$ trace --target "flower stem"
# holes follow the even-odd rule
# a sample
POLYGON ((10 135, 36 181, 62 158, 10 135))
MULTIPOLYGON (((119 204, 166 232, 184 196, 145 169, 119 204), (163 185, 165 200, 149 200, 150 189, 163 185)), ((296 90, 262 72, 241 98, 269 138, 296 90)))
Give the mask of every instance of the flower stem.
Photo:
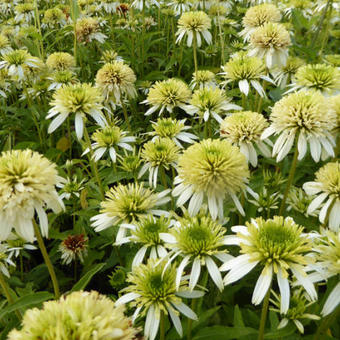
MULTIPOLYGON (((282 215, 284 211, 285 207, 286 200, 288 196, 289 190, 293 182, 296 168, 297 164, 298 153, 298 149, 296 145, 295 148, 292 164, 290 170, 286 188, 285 190, 283 199, 282 199, 279 211, 279 215, 282 215)), ((298 135, 296 139, 297 141, 298 137, 298 135)))
POLYGON ((126 105, 125 106, 124 99, 122 97, 122 93, 120 93, 120 100, 124 116, 125 120, 127 124, 128 130, 131 131, 131 127, 128 117, 126 105))
POLYGON ((158 339, 162 340, 165 340, 165 316, 163 311, 161 311, 160 318, 160 338, 158 339))
POLYGON ((267 318, 269 303, 270 294, 271 290, 271 285, 270 285, 264 299, 261 313, 261 317, 259 329, 258 340, 264 340, 265 326, 267 318))
POLYGON ((193 50, 194 64, 195 72, 196 82, 198 79, 197 73, 198 71, 197 54, 197 37, 195 32, 193 35, 193 50))
POLYGON ((100 178, 98 169, 97 165, 95 161, 93 161, 93 151, 91 143, 88 132, 86 126, 84 126, 84 135, 87 146, 88 145, 90 152, 89 160, 92 171, 95 177, 98 184, 101 195, 102 200, 106 199, 105 198, 105 196, 103 186, 100 178))
MULTIPOLYGON (((202 306, 203 298, 202 296, 201 298, 197 299, 193 299, 191 305, 191 309, 199 314, 202 306)), ((192 319, 188 319, 187 338, 187 340, 192 340, 192 327, 193 321, 192 319)), ((202 277, 200 285, 202 288, 206 287, 208 280, 208 270, 206 269, 202 277)))
POLYGON ((73 23, 74 42, 74 57, 76 65, 77 65, 77 42, 76 25, 76 17, 75 17, 73 1, 71 0, 70 0, 71 16, 73 23))
POLYGON ((166 177, 165 171, 164 167, 160 167, 159 171, 160 169, 161 180, 164 187, 166 190, 168 187, 166 177))
POLYGON ((316 32, 314 36, 311 44, 311 48, 314 48, 315 43, 317 40, 322 28, 324 20, 325 20, 327 12, 329 7, 333 1, 334 0, 328 0, 323 12, 318 26, 316 32))
POLYGON ((55 298, 59 300, 60 294, 59 287, 56 275, 54 269, 54 268, 48 254, 42 237, 38 226, 34 219, 32 221, 36 238, 43 257, 51 278, 54 290, 55 298))
POLYGON ((222 65, 225 63, 225 59, 224 42, 224 35, 222 31, 222 27, 220 18, 218 16, 218 24, 220 40, 221 50, 221 63, 222 65))
MULTIPOLYGON (((3 274, 0 269, 0 285, 7 300, 9 304, 13 304, 14 302, 12 297, 10 294, 9 288, 5 278, 3 274)), ((16 310, 15 312, 19 320, 21 320, 22 316, 19 310, 16 310)))

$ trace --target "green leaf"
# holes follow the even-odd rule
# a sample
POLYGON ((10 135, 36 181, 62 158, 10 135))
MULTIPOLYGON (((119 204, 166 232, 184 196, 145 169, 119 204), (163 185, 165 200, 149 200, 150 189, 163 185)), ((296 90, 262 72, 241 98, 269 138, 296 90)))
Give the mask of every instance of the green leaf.
POLYGON ((243 327, 245 326, 242 315, 241 311, 238 305, 236 305, 234 309, 234 326, 239 327, 243 327))
POLYGON ((264 337, 266 339, 276 339, 285 337, 293 334, 296 330, 295 325, 294 327, 291 323, 290 325, 288 325, 282 329, 281 329, 271 332, 266 333, 264 337))
POLYGON ((102 269, 106 264, 107 263, 99 263, 87 272, 73 287, 71 291, 72 292, 82 290, 86 287, 94 275, 102 269))
POLYGON ((22 297, 17 300, 12 304, 3 309, 1 309, 0 314, 0 318, 2 318, 6 315, 17 310, 18 309, 31 307, 39 304, 54 297, 55 296, 51 293, 47 292, 39 292, 31 294, 22 297))
POLYGON ((194 338, 194 340, 221 340, 238 339, 243 336, 252 335, 253 335, 257 334, 257 330, 247 327, 231 327, 215 326, 211 326, 213 327, 208 327, 201 330, 194 338))

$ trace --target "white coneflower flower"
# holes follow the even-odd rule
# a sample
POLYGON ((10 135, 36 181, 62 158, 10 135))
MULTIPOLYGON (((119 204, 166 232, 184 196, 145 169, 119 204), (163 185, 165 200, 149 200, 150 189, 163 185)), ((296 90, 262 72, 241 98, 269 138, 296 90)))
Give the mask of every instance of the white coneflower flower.
POLYGON ((17 257, 19 256, 22 250, 33 250, 37 249, 36 247, 13 232, 12 231, 8 237, 7 236, 6 243, 9 247, 8 254, 9 252, 8 256, 11 260, 12 256, 17 257))
POLYGON ((85 257, 87 256, 87 243, 88 239, 83 236, 85 235, 81 234, 76 234, 78 235, 68 235, 61 243, 58 249, 60 253, 61 251, 61 259, 63 263, 67 265, 74 261, 76 261, 79 259, 80 262, 83 262, 85 257))
POLYGON ((0 35, 0 53, 1 55, 6 54, 12 51, 13 50, 12 48, 9 40, 5 35, 1 34, 0 35))
POLYGON ((181 142, 189 143, 191 144, 195 142, 198 138, 198 137, 191 133, 187 132, 187 130, 191 129, 191 126, 186 126, 185 123, 186 119, 180 120, 169 118, 159 118, 156 122, 152 122, 153 131, 149 133, 152 137, 153 135, 152 141, 155 141, 158 137, 167 138, 165 137, 172 139, 178 147, 183 148, 181 142))
POLYGON ((167 80, 161 81, 157 81, 150 89, 146 100, 141 103, 143 104, 147 104, 152 106, 146 111, 145 115, 150 115, 155 112, 159 110, 159 116, 166 110, 171 113, 172 113, 175 107, 179 107, 185 110, 186 104, 190 99, 191 91, 187 84, 179 79, 172 78, 167 80))
POLYGON ((288 57, 288 47, 290 46, 291 42, 289 34, 285 27, 281 24, 273 23, 267 23, 257 28, 251 35, 249 55, 252 56, 257 56, 265 59, 266 64, 268 68, 273 68, 271 67, 285 65, 288 57))
POLYGON ((50 54, 46 61, 46 64, 51 70, 56 71, 60 71, 71 70, 76 66, 75 57, 70 54, 66 52, 57 52, 50 54))
POLYGON ((201 267, 206 265, 209 275, 220 291, 224 290, 224 286, 221 274, 215 262, 217 259, 223 262, 230 260, 232 256, 228 254, 225 248, 225 235, 226 229, 217 222, 212 220, 210 216, 206 216, 206 212, 203 208, 201 213, 195 217, 191 217, 187 214, 182 218, 178 218, 169 232, 161 234, 161 238, 168 243, 168 247, 172 250, 169 256, 168 264, 173 261, 179 256, 183 257, 177 270, 176 281, 177 288, 179 288, 181 280, 184 270, 188 265, 192 264, 189 283, 189 289, 192 290, 198 283, 201 272, 201 267))
MULTIPOLYGON (((315 244, 314 250, 317 254, 316 259, 317 262, 311 267, 317 271, 310 275, 314 282, 322 281, 335 276, 339 277, 340 273, 340 232, 339 230, 335 232, 327 230, 322 230, 322 234, 318 237, 314 239, 315 244)), ((340 304, 340 280, 338 282, 328 296, 326 301, 321 312, 322 315, 325 316, 333 312, 336 307, 340 304)))
POLYGON ((190 84, 191 89, 207 87, 216 87, 217 85, 215 78, 215 74, 212 72, 208 70, 197 70, 197 72, 194 72, 192 76, 192 80, 190 84))
MULTIPOLYGON (((105 201, 101 202, 101 207, 100 214, 91 217, 92 225, 97 232, 101 231, 110 227, 118 225, 122 223, 132 223, 150 214, 158 216, 166 215, 170 214, 166 211, 157 209, 157 207, 170 201, 170 197, 167 196, 170 190, 166 190, 160 193, 156 193, 149 189, 144 188, 143 184, 134 183, 126 185, 119 184, 107 192, 105 201)), ((126 236, 126 229, 122 226, 117 233, 116 242, 118 241, 126 236)))
POLYGON ((8 245, 4 243, 0 243, 0 270, 2 274, 8 277, 10 277, 10 274, 8 270, 8 266, 14 266, 15 268, 15 264, 11 259, 12 254, 15 249, 10 248, 8 245))
POLYGON ((273 75, 275 83, 282 88, 284 88, 289 84, 291 79, 298 69, 306 63, 303 59, 296 57, 289 56, 286 62, 286 65, 279 68, 275 68, 271 70, 271 74, 273 75))
POLYGON ((293 83, 289 86, 291 87, 286 93, 302 89, 309 90, 314 90, 322 92, 324 94, 330 95, 334 93, 336 94, 340 92, 340 70, 330 65, 324 64, 314 64, 316 65, 308 64, 300 67, 297 71, 293 78, 293 83))
POLYGON ((13 227, 20 237, 30 242, 34 242, 34 231, 32 221, 36 212, 39 219, 41 231, 44 237, 48 237, 48 220, 45 209, 49 208, 58 213, 65 208, 55 189, 56 184, 60 181, 57 174, 56 165, 38 153, 30 150, 15 150, 11 151, 3 152, 0 157, 0 240, 6 240, 13 227))
POLYGON ((209 120, 211 115, 217 122, 221 123, 223 120, 221 117, 222 113, 223 115, 227 112, 233 110, 242 110, 242 107, 231 103, 231 99, 227 97, 224 91, 216 87, 215 88, 209 87, 205 87, 200 89, 195 90, 192 97, 190 101, 190 105, 187 105, 185 110, 188 114, 192 115, 196 114, 198 116, 195 118, 202 118, 205 122, 209 120))
POLYGON ((284 313, 280 313, 281 297, 276 294, 273 290, 271 292, 276 300, 272 299, 270 301, 274 304, 276 308, 270 308, 270 310, 281 314, 282 318, 277 328, 281 329, 287 326, 290 321, 292 321, 302 335, 304 332, 304 326, 300 320, 305 319, 314 320, 318 320, 321 318, 314 314, 307 313, 308 307, 315 303, 315 301, 311 301, 306 293, 300 288, 294 290, 290 301, 290 305, 288 311, 284 313))
POLYGON ((161 239, 161 233, 167 233, 172 222, 169 218, 162 216, 159 219, 149 214, 146 218, 141 218, 139 222, 136 222, 132 224, 121 224, 121 228, 125 228, 129 230, 132 236, 124 237, 114 244, 116 245, 125 244, 131 242, 141 245, 141 248, 137 252, 133 260, 131 265, 132 267, 140 265, 143 261, 147 252, 150 248, 150 253, 149 258, 152 259, 162 258, 167 256, 168 252, 165 246, 165 242, 161 239))
POLYGON ((249 176, 249 172, 245 156, 241 153, 237 147, 233 146, 228 142, 224 140, 214 140, 208 139, 192 145, 180 156, 177 169, 178 175, 175 179, 176 188, 173 191, 173 196, 178 196, 177 205, 182 206, 189 200, 188 212, 192 216, 196 215, 199 211, 202 205, 205 196, 208 202, 209 211, 213 219, 218 217, 222 220, 224 215, 223 208, 223 201, 228 196, 232 199, 240 213, 244 215, 244 211, 236 195, 245 188, 249 176))
POLYGON ((110 63, 112 63, 116 61, 119 61, 124 62, 123 57, 119 56, 117 52, 116 51, 112 49, 108 49, 108 50, 103 51, 102 55, 101 60, 100 62, 105 64, 110 63))
POLYGON ((270 77, 266 75, 265 65, 261 59, 257 57, 252 57, 248 56, 246 52, 239 52, 232 57, 222 68, 223 72, 220 73, 225 80, 222 83, 223 86, 231 82, 237 82, 239 87, 240 91, 248 97, 249 91, 251 86, 256 90, 261 97, 265 97, 265 92, 262 86, 259 81, 262 80, 266 80, 267 82, 274 83, 270 77))
POLYGON ((262 25, 266 23, 273 22, 279 22, 281 19, 281 15, 279 9, 275 5, 271 4, 263 4, 248 8, 246 13, 242 20, 242 22, 244 29, 240 32, 240 36, 244 37, 244 41, 249 41, 251 35, 255 29, 262 25))
POLYGON ((89 292, 77 291, 61 297, 58 301, 45 301, 41 309, 35 308, 26 310, 22 322, 22 328, 19 330, 13 329, 8 336, 8 340, 24 340, 33 339, 56 340, 61 336, 65 339, 94 339, 101 340, 105 339, 126 340, 135 340, 138 332, 139 331, 131 326, 131 320, 124 315, 124 308, 115 306, 112 299, 93 291, 89 292))
POLYGON ((19 4, 14 7, 14 11, 15 15, 14 20, 19 23, 22 22, 26 22, 28 25, 34 18, 34 6, 33 2, 27 2, 25 3, 19 4))
POLYGON ((282 200, 282 195, 278 192, 274 192, 268 191, 265 185, 259 193, 253 192, 252 190, 248 190, 249 194, 254 198, 252 199, 248 199, 248 201, 257 207, 257 212, 260 213, 264 212, 268 214, 270 214, 270 210, 274 210, 278 209, 279 205, 279 201, 281 197, 282 200))
POLYGON ((122 61, 113 61, 110 63, 106 63, 103 67, 99 69, 96 75, 96 85, 102 92, 106 102, 108 102, 115 106, 115 104, 120 104, 123 99, 120 97, 126 96, 129 98, 134 98, 137 94, 135 87, 136 77, 134 71, 127 65, 122 61))
POLYGON ((195 40, 196 38, 197 46, 200 47, 202 43, 202 39, 201 34, 208 45, 212 43, 212 37, 209 31, 211 27, 211 20, 207 14, 202 11, 192 11, 183 13, 178 21, 178 31, 176 32, 177 38, 176 43, 180 43, 186 34, 187 38, 187 45, 189 48, 192 44, 194 38, 195 40))
POLYGON ((327 223, 332 230, 338 231, 340 227, 340 162, 330 162, 325 165, 316 172, 316 180, 313 182, 307 182, 302 186, 308 195, 317 195, 310 204, 307 211, 308 214, 312 214, 316 209, 322 207, 319 214, 319 219, 321 223, 327 223), (327 199, 326 203, 322 206, 322 203, 327 199))
POLYGON ((172 0, 166 4, 173 10, 175 15, 178 16, 178 15, 182 15, 182 13, 190 11, 194 6, 195 2, 195 0, 172 0))
POLYGON ((60 179, 60 184, 59 182, 56 186, 61 189, 61 191, 60 198, 63 199, 70 200, 73 196, 79 199, 81 191, 84 189, 83 183, 84 185, 85 179, 80 180, 79 182, 77 176, 74 176, 72 179, 68 177, 65 180, 64 178, 60 179))
MULTIPOLYGON (((159 171, 163 171, 168 170, 172 167, 175 167, 178 159, 180 150, 173 140, 169 138, 165 137, 166 138, 157 138, 156 140, 152 140, 148 142, 143 145, 143 149, 141 153, 141 157, 145 163, 141 169, 138 176, 140 178, 149 170, 149 183, 150 187, 156 188, 157 184, 158 175, 159 171)), ((164 186, 167 183, 163 183, 164 186)))
POLYGON ((53 107, 49 110, 49 114, 45 117, 48 119, 56 116, 49 126, 48 133, 54 132, 71 114, 75 114, 75 130, 78 139, 81 139, 83 135, 84 125, 84 121, 89 114, 97 123, 99 125, 104 127, 106 124, 106 120, 102 112, 103 106, 102 104, 103 100, 99 89, 94 87, 89 84, 72 84, 70 85, 65 85, 60 88, 54 93, 53 98, 50 104, 53 107))
POLYGON ((65 26, 67 22, 66 14, 59 8, 57 7, 53 7, 55 8, 50 8, 46 10, 45 9, 44 15, 41 26, 43 28, 49 28, 53 29, 65 26))
POLYGON ((154 5, 157 7, 160 7, 160 5, 158 1, 156 0, 134 0, 131 5, 131 7, 135 8, 141 11, 143 10, 143 5, 145 2, 145 7, 148 8, 149 8, 154 5))
POLYGON ((116 11, 117 7, 119 3, 119 1, 113 0, 101 0, 100 5, 99 5, 101 9, 102 9, 107 13, 114 14, 116 11))
POLYGON ((127 293, 121 297, 114 303, 118 306, 129 303, 136 308, 133 317, 133 321, 140 315, 146 315, 144 334, 147 339, 154 340, 158 332, 161 315, 170 316, 171 320, 180 336, 183 335, 182 325, 178 314, 181 313, 190 319, 197 320, 197 316, 187 305, 182 302, 182 298, 197 298, 203 296, 204 293, 200 291, 189 291, 185 287, 185 282, 182 281, 179 289, 176 289, 176 269, 173 265, 165 267, 164 261, 158 264, 156 260, 149 260, 146 265, 142 264, 138 266, 133 267, 132 272, 128 274, 127 281, 131 284, 126 288, 122 290, 127 293))
POLYGON ((230 142, 240 147, 240 151, 244 154, 252 166, 257 167, 257 152, 254 146, 257 146, 266 157, 271 157, 271 152, 265 142, 270 143, 269 140, 261 141, 261 136, 263 132, 268 126, 269 124, 262 114, 256 112, 246 111, 242 111, 233 114, 225 118, 220 125, 220 134, 230 142))
POLYGON ((2 61, 0 61, 0 69, 5 68, 8 72, 9 76, 16 77, 20 80, 24 80, 23 79, 27 73, 27 68, 38 68, 40 64, 40 60, 37 58, 32 56, 25 50, 14 50, 9 52, 2 56, 2 61))
POLYGON ((270 116, 271 124, 262 135, 262 139, 267 138, 274 134, 279 136, 276 141, 273 148, 273 156, 277 155, 277 162, 281 161, 289 152, 293 146, 297 137, 296 146, 298 149, 298 160, 300 160, 306 155, 309 144, 312 157, 316 163, 319 161, 323 151, 327 155, 334 156, 333 148, 335 144, 334 136, 332 135, 332 131, 336 126, 337 118, 335 113, 322 94, 314 91, 300 91, 283 97, 280 101, 275 103, 270 116))
POLYGON ((51 74, 52 75, 46 78, 51 82, 47 90, 52 91, 60 89, 63 85, 69 85, 77 83, 78 81, 76 77, 76 74, 69 70, 66 70, 62 71, 56 71, 51 74))
POLYGON ((75 31, 77 40, 80 42, 88 43, 94 40, 96 40, 101 43, 104 43, 107 37, 106 35, 100 32, 100 26, 99 21, 97 18, 89 17, 84 17, 79 19, 78 19, 76 23, 76 29, 75 31))
MULTIPOLYGON (((134 150, 130 144, 136 142, 136 137, 131 136, 127 136, 128 132, 127 131, 123 131, 117 126, 106 126, 101 129, 97 130, 92 134, 91 139, 95 142, 92 144, 93 154, 93 158, 96 162, 108 151, 111 159, 113 163, 116 163, 117 157, 122 157, 117 153, 118 147, 132 152, 134 150)), ((89 147, 84 151, 83 155, 89 152, 89 147)))
POLYGON ((308 215, 313 216, 318 216, 319 214, 319 210, 317 207, 315 211, 309 213, 308 208, 311 203, 314 199, 316 195, 306 195, 305 191, 301 188, 293 187, 290 188, 287 198, 287 211, 289 211, 294 210, 299 212, 305 216, 308 217, 308 215))
POLYGON ((303 227, 298 225, 289 217, 276 216, 272 219, 265 220, 261 218, 252 219, 250 223, 246 221, 246 226, 233 226, 232 231, 238 234, 230 236, 227 244, 239 246, 241 255, 223 264, 220 270, 229 272, 224 279, 225 285, 230 284, 240 279, 250 272, 254 267, 260 264, 263 268, 255 286, 252 298, 252 303, 256 305, 261 303, 270 288, 274 275, 276 275, 281 296, 281 302, 280 313, 287 313, 290 303, 290 289, 289 270, 294 275, 292 275, 305 290, 313 301, 317 299, 317 294, 314 286, 312 282, 308 277, 306 271, 306 265, 312 261, 308 256, 312 249, 312 244, 309 238, 303 234, 303 227))

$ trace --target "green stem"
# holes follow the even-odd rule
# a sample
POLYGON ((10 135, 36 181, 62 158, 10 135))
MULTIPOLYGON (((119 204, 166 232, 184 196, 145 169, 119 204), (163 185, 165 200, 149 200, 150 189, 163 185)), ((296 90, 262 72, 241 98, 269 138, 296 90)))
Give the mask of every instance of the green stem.
MULTIPOLYGON (((13 304, 15 302, 10 294, 9 288, 5 278, 2 272, 0 270, 0 285, 7 300, 9 304, 13 304)), ((16 310, 15 312, 19 320, 21 320, 22 316, 19 310, 16 310)))
POLYGON ((225 53, 224 48, 225 50, 224 43, 224 36, 222 30, 221 20, 218 17, 218 24, 220 40, 221 50, 221 64, 224 65, 225 61, 225 53))
POLYGON ((160 340, 165 340, 165 316, 163 311, 161 311, 160 320, 160 340))
POLYGON ((127 124, 128 130, 131 131, 131 127, 128 117, 127 109, 125 104, 124 101, 122 94, 121 92, 120 94, 120 100, 124 116, 124 118, 127 124))
POLYGON ((162 167, 160 167, 159 172, 160 170, 161 180, 163 185, 166 190, 168 187, 166 178, 165 169, 162 167))
POLYGON ((35 24, 40 36, 39 43, 39 50, 40 58, 43 59, 44 59, 44 50, 42 38, 42 34, 40 20, 39 11, 38 7, 37 0, 34 1, 35 20, 35 24))
MULTIPOLYGON (((283 199, 282 199, 279 211, 279 215, 282 215, 284 211, 285 207, 286 200, 288 196, 289 192, 289 190, 293 182, 296 168, 297 164, 298 153, 298 149, 296 145, 295 144, 295 149, 292 164, 290 169, 289 176, 287 182, 286 188, 284 194, 283 199)), ((296 140, 297 142, 298 137, 297 135, 296 140)))
POLYGON ((56 299, 59 299, 60 295, 59 287, 56 275, 54 269, 54 268, 48 254, 42 237, 38 226, 34 219, 32 221, 36 238, 43 257, 46 265, 48 269, 52 282, 55 296, 56 299))
POLYGON ((73 41, 74 49, 74 57, 76 65, 77 65, 77 42, 76 25, 76 20, 74 10, 73 4, 73 0, 70 0, 71 16, 73 23, 74 43, 73 41))
POLYGON ((195 32, 193 35, 193 52, 194 62, 195 74, 196 80, 198 80, 198 76, 197 74, 198 70, 197 55, 197 38, 195 32))
POLYGON ((269 303, 270 294, 271 290, 271 285, 270 285, 263 301, 263 305, 262 307, 260 324, 259 329, 258 340, 262 340, 264 339, 265 327, 267 318, 269 303))
MULTIPOLYGON (((191 305, 191 309, 195 312, 199 314, 200 314, 201 309, 203 301, 203 297, 202 297, 198 299, 193 299, 191 305)), ((206 269, 203 274, 200 285, 203 288, 207 286, 208 278, 209 276, 207 268, 204 269, 206 269)), ((192 329, 193 321, 192 319, 188 319, 188 325, 187 336, 187 340, 192 340, 192 329)))
POLYGON ((104 200, 105 198, 105 193, 103 187, 103 185, 100 178, 98 169, 97 165, 95 161, 93 161, 93 151, 91 143, 88 132, 86 126, 84 126, 84 134, 85 140, 90 152, 89 159, 90 165, 93 173, 95 177, 98 184, 101 195, 101 199, 104 200))
POLYGON ((315 34, 314 36, 310 47, 313 48, 314 48, 315 43, 317 40, 322 28, 324 20, 325 20, 328 9, 333 0, 328 0, 324 10, 315 34))
MULTIPOLYGON (((141 64, 144 66, 145 53, 145 43, 144 39, 145 35, 145 0, 143 0, 142 17, 142 38, 141 36, 142 42, 142 48, 141 55, 142 53, 141 60, 141 64)), ((143 78, 143 76, 144 67, 143 68, 142 66, 141 70, 141 74, 143 78)))

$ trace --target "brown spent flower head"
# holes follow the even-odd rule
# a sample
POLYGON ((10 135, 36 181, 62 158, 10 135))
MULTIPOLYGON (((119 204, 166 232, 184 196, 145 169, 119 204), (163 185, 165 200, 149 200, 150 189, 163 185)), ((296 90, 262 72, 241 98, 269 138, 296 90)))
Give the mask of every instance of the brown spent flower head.
POLYGON ((84 234, 79 234, 75 235, 68 235, 66 239, 63 240, 59 247, 59 251, 62 253, 61 257, 63 261, 64 264, 69 264, 77 259, 79 259, 82 263, 84 259, 84 258, 87 254, 87 243, 88 239, 86 238, 85 238, 84 234))

